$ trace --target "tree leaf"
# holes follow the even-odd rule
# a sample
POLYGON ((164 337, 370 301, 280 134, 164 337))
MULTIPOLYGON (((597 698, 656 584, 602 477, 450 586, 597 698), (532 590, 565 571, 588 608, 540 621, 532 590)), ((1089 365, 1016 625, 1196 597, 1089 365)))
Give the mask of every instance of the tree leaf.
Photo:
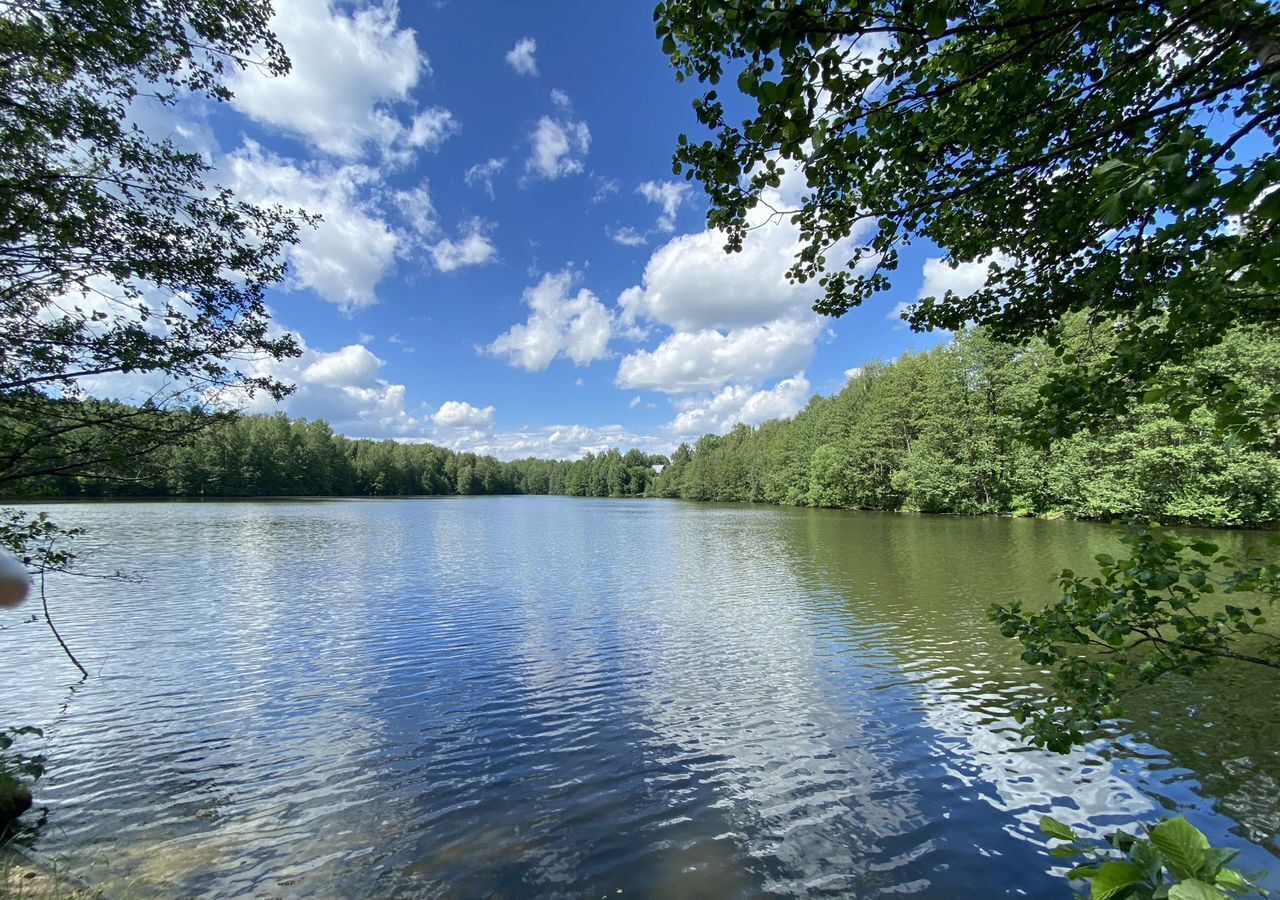
POLYGON ((1047 815, 1043 815, 1040 820, 1040 830, 1045 834, 1051 837, 1071 841, 1075 840, 1077 836, 1072 828, 1047 815))
POLYGON ((1215 887, 1211 885, 1196 879, 1189 879, 1172 886, 1169 891, 1168 896, 1169 900, 1226 900, 1227 896, 1215 887))
POLYGON ((1130 862, 1109 861, 1102 864, 1097 873, 1091 880, 1091 900, 1111 900, 1131 885, 1142 882, 1145 877, 1143 870, 1138 866, 1130 862))
POLYGON ((1209 846, 1208 839, 1182 816, 1159 823, 1151 832, 1151 841, 1162 851, 1169 869, 1180 880, 1193 879, 1203 872, 1206 862, 1205 852, 1209 846))

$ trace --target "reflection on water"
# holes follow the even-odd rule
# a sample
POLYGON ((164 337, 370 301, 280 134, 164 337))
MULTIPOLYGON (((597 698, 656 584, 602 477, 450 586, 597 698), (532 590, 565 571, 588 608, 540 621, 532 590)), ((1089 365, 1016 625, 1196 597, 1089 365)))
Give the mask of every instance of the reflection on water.
MULTIPOLYGON (((52 815, 41 846, 126 896, 650 896, 655 897, 1069 895, 1034 833, 1042 812, 1094 829, 1182 809, 1216 841, 1250 842, 1245 867, 1276 869, 1280 755, 1274 701, 1280 682, 1226 669, 1212 682, 1173 685, 1145 698, 1128 734, 1065 758, 1024 748, 1006 714, 1010 697, 1029 675, 984 618, 990 601, 1050 595, 1049 572, 1086 562, 1115 536, 1092 525, 553 498, 471 498, 454 500, 58 506, 58 519, 90 528, 103 566, 140 572, 140 584, 70 580, 53 585, 58 624, 97 676, 67 694, 73 672, 35 625, 0 630, 1 721, 45 725, 51 766, 41 794, 52 815)), ((1226 545, 1258 538, 1225 534, 1226 545)))

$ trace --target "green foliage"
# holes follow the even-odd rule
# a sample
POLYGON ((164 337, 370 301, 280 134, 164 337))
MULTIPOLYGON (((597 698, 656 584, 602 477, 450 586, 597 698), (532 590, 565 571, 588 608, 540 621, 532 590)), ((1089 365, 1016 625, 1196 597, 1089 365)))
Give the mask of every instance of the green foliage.
MULTIPOLYGON (((60 473, 93 475, 183 438, 157 410, 205 403, 227 389, 283 396, 291 387, 248 370, 249 359, 279 359, 299 352, 292 336, 270 332, 264 290, 285 275, 284 251, 309 218, 292 210, 246 204, 216 184, 210 163, 135 125, 138 104, 170 105, 191 94, 227 101, 227 71, 252 65, 271 75, 288 72, 288 60, 268 26, 272 6, 265 0, 174 0, 143 4, 88 0, 41 0, 0 5, 0 235, 0 480, 60 473), (81 401, 84 379, 128 373, 161 373, 163 384, 142 408, 81 401)), ((182 426, 202 424, 189 415, 182 426)))
POLYGON ((1099 554, 1100 575, 1084 578, 1068 570, 1060 574, 1061 600, 1040 611, 1026 611, 1020 602, 993 606, 990 614, 1005 636, 1022 643, 1024 662, 1051 672, 1051 692, 1023 697, 1014 710, 1031 742, 1062 753, 1085 740, 1102 722, 1123 715, 1121 700, 1126 693, 1171 674, 1189 676, 1224 659, 1280 668, 1280 638, 1266 630, 1266 609, 1280 594, 1280 537, 1238 559, 1218 554, 1218 546, 1202 540, 1188 540, 1154 529, 1130 529, 1121 540, 1130 548, 1125 559, 1099 554))
MULTIPOLYGON (((1255 526, 1280 521, 1280 461, 1273 452, 1223 439, 1208 412, 1198 411, 1180 422, 1169 402, 1156 400, 1099 428, 1061 440, 1049 449, 1031 447, 1019 440, 1022 418, 1037 401, 1038 389, 1069 365, 1043 340, 1018 348, 993 340, 985 329, 962 332, 951 345, 924 353, 906 354, 892 363, 867 365, 834 397, 817 397, 792 420, 768 422, 755 429, 741 426, 726 436, 707 436, 678 450, 652 489, 659 497, 967 514, 1061 514, 1106 520, 1133 517, 1210 525, 1255 526)), ((1245 403, 1255 403, 1280 382, 1280 341, 1272 330, 1253 328, 1230 332, 1219 345, 1166 371, 1170 378, 1212 378, 1230 372, 1245 403)), ((1112 333, 1097 334, 1082 316, 1071 316, 1057 329, 1058 344, 1080 360, 1107 353, 1112 333)), ((1272 443, 1280 439, 1280 429, 1272 422, 1264 430, 1272 443)))
POLYGON ((66 545, 84 533, 84 529, 60 527, 44 512, 33 515, 25 511, 9 509, 0 511, 0 550, 6 550, 21 560, 24 565, 36 572, 63 571, 74 562, 74 554, 66 545))
MULTIPOLYGON (((181 443, 154 447, 147 454, 110 458, 91 475, 62 473, 0 482, 0 496, 25 499, 59 497, 208 497, 499 494, 529 493, 628 498, 649 494, 657 466, 666 465, 667 458, 632 449, 625 454, 615 449, 571 462, 530 458, 503 463, 492 457, 457 452, 430 444, 407 444, 394 441, 352 440, 336 434, 325 421, 291 420, 282 414, 223 418, 208 424, 200 412, 150 410, 147 415, 164 421, 158 428, 186 435, 181 443), (189 416, 199 420, 194 426, 185 421, 189 416)), ((77 535, 60 529, 46 518, 8 511, 0 521, 0 542, 33 564, 47 569, 70 561, 65 547, 52 542, 77 535)), ((92 443, 94 430, 84 429, 82 436, 92 443)))
POLYGON ((45 758, 39 754, 33 754, 13 749, 16 742, 24 737, 43 737, 42 731, 32 727, 0 728, 0 840, 11 837, 13 821, 29 808, 32 800, 31 787, 45 772, 45 758))
POLYGON ((1203 406, 1219 428, 1259 442, 1258 420, 1280 412, 1275 383, 1254 408, 1242 403, 1231 377, 1157 381, 1163 369, 1219 342, 1234 326, 1275 321, 1280 284, 1280 167, 1280 8, 1265 0, 1083 3, 1067 0, 662 0, 655 11, 656 31, 680 81, 692 77, 708 86, 693 108, 712 139, 679 138, 673 170, 702 182, 710 199, 708 224, 724 230, 727 250, 739 251, 748 230, 761 221, 762 194, 783 183, 804 185, 795 209, 767 210, 798 225, 802 244, 789 276, 798 283, 817 281, 815 309, 836 316, 892 287, 901 248, 924 237, 945 251, 949 262, 987 262, 986 284, 974 293, 924 297, 904 316, 918 331, 981 324, 1007 342, 1048 335, 1065 314, 1079 310, 1118 329, 1104 357, 1072 360, 1039 387, 1030 434, 1045 442, 1124 413, 1139 399, 1172 400, 1175 417, 1203 406))
POLYGON ((1266 892, 1252 883, 1239 872, 1227 867, 1239 854, 1238 850, 1212 848, 1204 835, 1183 817, 1162 820, 1139 836, 1119 831, 1108 835, 1104 844, 1089 844, 1070 827, 1045 815, 1040 822, 1041 831, 1050 838, 1064 842, 1053 847, 1052 854, 1057 859, 1083 858, 1083 862, 1068 872, 1068 877, 1088 881, 1090 900, 1226 900, 1234 896, 1267 896, 1266 892))

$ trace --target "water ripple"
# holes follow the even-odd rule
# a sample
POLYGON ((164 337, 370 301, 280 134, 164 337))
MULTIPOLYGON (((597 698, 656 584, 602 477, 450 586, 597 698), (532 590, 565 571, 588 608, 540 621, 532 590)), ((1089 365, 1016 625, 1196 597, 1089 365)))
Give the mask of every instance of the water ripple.
POLYGON ((71 643, 100 674, 66 696, 67 666, 33 625, 0 630, 0 671, 14 688, 0 704, 0 720, 45 725, 51 768, 40 795, 52 814, 41 847, 123 896, 490 897, 1030 896, 1067 897, 1034 828, 1045 811, 1094 831, 1175 808, 1185 810, 1217 840, 1253 839, 1245 859, 1259 867, 1274 863, 1280 761, 1241 700, 1177 694, 1152 698, 1152 715, 1106 744, 1062 758, 1026 748, 1007 714, 1027 675, 982 616, 989 601, 1043 593, 1046 572, 1093 554, 1105 532, 1063 523, 971 522, 654 502, 481 497, 471 500, 58 506, 60 520, 89 527, 100 558, 146 576, 137 584, 70 581, 54 585, 55 612, 71 643), (1192 722, 1158 712, 1194 703, 1215 713, 1192 722))

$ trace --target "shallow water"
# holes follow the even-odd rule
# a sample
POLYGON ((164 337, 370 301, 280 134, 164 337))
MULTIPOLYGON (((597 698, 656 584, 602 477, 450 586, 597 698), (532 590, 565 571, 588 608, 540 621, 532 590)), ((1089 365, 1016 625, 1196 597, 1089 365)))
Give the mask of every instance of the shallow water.
MULTIPOLYGON (((1246 847, 1243 869, 1280 871, 1280 680, 1222 667, 1211 681, 1173 685, 1134 704, 1141 714, 1111 741, 1064 758, 1023 747, 1006 712, 1010 694, 1032 676, 984 618, 989 602, 1051 597, 1050 573, 1114 547, 1110 529, 1081 523, 947 518, 641 501, 519 497, 368 501, 76 504, 50 506, 60 522, 88 527, 89 569, 137 572, 137 583, 65 578, 49 585, 56 622, 94 676, 81 685, 43 626, 0 615, 0 722, 43 725, 50 768, 39 793, 50 814, 38 846, 122 896, 509 897, 1003 896, 1069 897, 1036 833, 1041 813, 1099 830, 1181 809, 1214 840, 1246 847)), ((1224 548, 1261 539, 1258 535, 1219 533, 1224 548)))

